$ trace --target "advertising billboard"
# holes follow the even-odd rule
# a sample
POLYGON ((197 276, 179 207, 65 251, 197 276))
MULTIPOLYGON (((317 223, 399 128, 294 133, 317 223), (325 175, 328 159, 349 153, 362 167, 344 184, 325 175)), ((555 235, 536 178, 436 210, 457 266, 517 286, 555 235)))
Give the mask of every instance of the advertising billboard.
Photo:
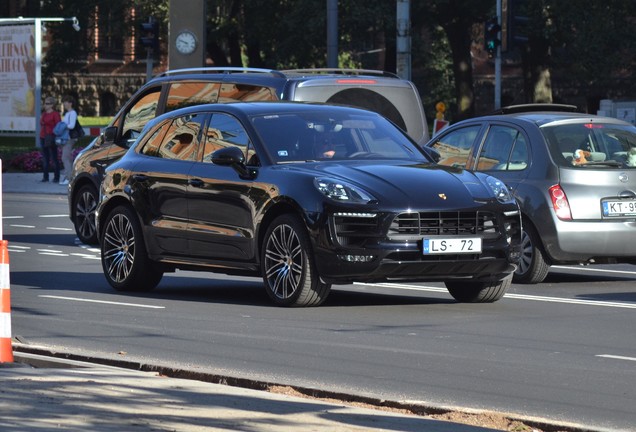
POLYGON ((0 132, 34 132, 36 128, 35 120, 36 74, 36 60, 35 31, 33 23, 26 25, 0 25, 0 132))

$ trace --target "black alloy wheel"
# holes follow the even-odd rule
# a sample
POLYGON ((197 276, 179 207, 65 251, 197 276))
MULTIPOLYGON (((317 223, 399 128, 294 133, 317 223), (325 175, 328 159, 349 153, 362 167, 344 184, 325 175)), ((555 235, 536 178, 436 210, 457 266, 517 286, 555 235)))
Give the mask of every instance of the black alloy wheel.
POLYGON ((85 244, 94 245, 98 244, 95 220, 98 197, 97 189, 91 185, 84 185, 79 190, 74 201, 73 209, 74 213, 73 218, 75 230, 80 241, 85 244))
POLYGON ((276 304, 282 306, 317 306, 323 303, 330 291, 331 285, 321 281, 314 264, 309 237, 303 225, 298 218, 292 215, 282 215, 275 219, 269 227, 266 233, 262 250, 261 269, 267 293, 276 304))
POLYGON ((101 258, 104 275, 112 287, 119 291, 145 291, 152 290, 161 280, 163 273, 156 264, 148 259, 140 225, 133 211, 128 206, 118 206, 110 212, 105 222, 101 245, 101 258))

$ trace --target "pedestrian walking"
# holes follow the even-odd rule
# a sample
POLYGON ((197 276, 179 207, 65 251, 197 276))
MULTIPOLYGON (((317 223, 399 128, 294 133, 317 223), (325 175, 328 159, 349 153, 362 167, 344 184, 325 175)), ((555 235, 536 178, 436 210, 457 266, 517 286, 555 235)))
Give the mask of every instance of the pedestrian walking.
POLYGON ((69 182, 73 162, 73 158, 72 154, 74 145, 77 140, 77 135, 74 130, 77 123, 77 113, 75 110, 75 99, 71 96, 66 96, 63 98, 64 116, 62 121, 66 124, 70 138, 60 146, 62 152, 61 157, 63 165, 63 169, 62 176, 59 182, 60 185, 67 185, 69 182))

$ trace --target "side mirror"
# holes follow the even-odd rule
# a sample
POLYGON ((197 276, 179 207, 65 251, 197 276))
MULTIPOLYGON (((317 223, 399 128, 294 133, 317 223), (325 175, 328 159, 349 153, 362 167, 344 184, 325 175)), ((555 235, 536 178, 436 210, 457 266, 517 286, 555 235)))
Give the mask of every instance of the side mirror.
POLYGON ((256 170, 246 168, 246 161, 244 153, 240 148, 231 146, 220 149, 212 153, 211 160, 214 164, 222 166, 229 166, 239 173, 242 178, 254 178, 256 175, 256 170))
POLYGON ((245 157, 242 151, 237 147, 230 146, 232 147, 225 147, 221 149, 217 150, 211 155, 211 159, 213 163, 218 165, 225 166, 230 166, 238 164, 245 165, 245 157))
POLYGON ((104 129, 103 133, 105 142, 114 142, 117 136, 117 128, 116 126, 112 126, 104 129))

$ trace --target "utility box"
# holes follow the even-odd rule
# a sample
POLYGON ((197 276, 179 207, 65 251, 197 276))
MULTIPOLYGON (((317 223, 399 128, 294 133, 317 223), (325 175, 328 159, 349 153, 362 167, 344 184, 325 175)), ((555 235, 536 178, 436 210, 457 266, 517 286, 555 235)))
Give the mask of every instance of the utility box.
POLYGON ((597 114, 616 118, 626 121, 636 126, 636 101, 616 101, 608 99, 604 99, 600 101, 600 105, 597 114))

